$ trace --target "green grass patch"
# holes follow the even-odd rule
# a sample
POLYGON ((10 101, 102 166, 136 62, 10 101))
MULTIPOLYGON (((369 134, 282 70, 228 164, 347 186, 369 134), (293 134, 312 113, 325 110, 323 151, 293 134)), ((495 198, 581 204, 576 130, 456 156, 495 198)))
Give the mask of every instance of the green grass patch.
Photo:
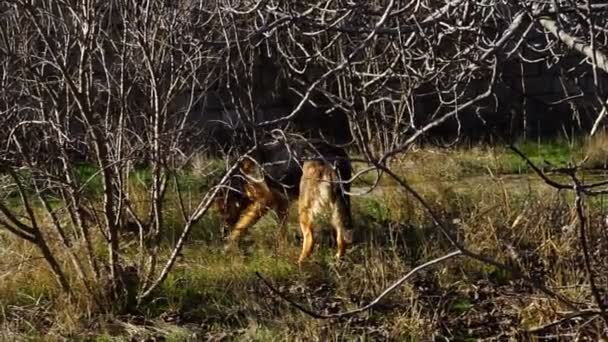
MULTIPOLYGON (((583 146, 581 142, 570 143, 566 141, 556 140, 558 141, 535 142, 521 142, 514 145, 528 158, 541 169, 566 166, 569 163, 575 163, 582 160, 584 156, 583 146)), ((502 161, 503 170, 512 173, 517 173, 530 172, 531 169, 523 159, 512 151, 507 150, 507 153, 501 157, 502 161)))
MULTIPOLYGON (((525 160, 505 146, 478 146, 470 149, 457 148, 451 149, 426 149, 410 151, 394 162, 392 166, 394 171, 412 182, 425 181, 459 181, 465 178, 486 175, 530 174, 533 170, 528 166, 525 160)), ((517 148, 541 169, 549 169, 555 167, 562 167, 570 163, 582 161, 586 153, 583 141, 569 142, 562 139, 542 142, 532 142, 524 141, 514 144, 517 148)), ((363 179, 361 184, 371 184, 371 175, 363 179)), ((385 176, 383 184, 391 184, 390 180, 385 176)))
POLYGON ((92 194, 100 194, 102 191, 102 178, 98 167, 92 164, 83 163, 76 166, 77 175, 77 179, 78 183, 85 186, 84 189, 87 193, 92 194))
POLYGON ((209 248, 198 244, 187 248, 184 252, 184 261, 169 276, 160 289, 155 299, 144 307, 147 316, 155 317, 167 312, 178 312, 188 320, 205 320, 221 322, 223 317, 231 312, 227 308, 244 308, 251 307, 252 312, 256 310, 255 289, 262 286, 255 274, 257 271, 273 282, 281 282, 294 276, 294 264, 278 255, 273 255, 264 251, 257 251, 246 257, 235 255, 226 254, 219 248, 209 248))
POLYGON ((455 313, 460 314, 461 314, 465 313, 474 307, 474 305, 470 299, 466 297, 458 297, 451 305, 451 306, 450 310, 455 313))

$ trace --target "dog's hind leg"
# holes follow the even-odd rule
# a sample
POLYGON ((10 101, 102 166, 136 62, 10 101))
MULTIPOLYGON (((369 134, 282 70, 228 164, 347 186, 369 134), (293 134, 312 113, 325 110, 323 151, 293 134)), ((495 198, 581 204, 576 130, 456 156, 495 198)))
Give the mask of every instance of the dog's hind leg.
POLYGON ((334 227, 336 231, 336 241, 337 249, 336 258, 339 258, 343 256, 345 252, 348 241, 349 242, 350 238, 346 236, 348 221, 348 210, 344 202, 341 198, 337 198, 333 202, 331 206, 332 207, 331 222, 334 227))
POLYGON ((299 258, 298 262, 301 263, 312 254, 313 249, 314 245, 314 232, 312 224, 313 222, 313 215, 312 211, 310 207, 305 205, 300 207, 299 214, 299 220, 300 226, 303 236, 302 250, 299 258))
POLYGON ((302 250, 299 259, 299 263, 301 263, 310 256, 313 250, 314 242, 314 237, 313 222, 315 214, 319 211, 320 202, 321 198, 319 188, 319 184, 322 174, 321 164, 317 162, 305 162, 303 166, 303 174, 300 183, 300 191, 298 203, 299 221, 303 237, 302 250))

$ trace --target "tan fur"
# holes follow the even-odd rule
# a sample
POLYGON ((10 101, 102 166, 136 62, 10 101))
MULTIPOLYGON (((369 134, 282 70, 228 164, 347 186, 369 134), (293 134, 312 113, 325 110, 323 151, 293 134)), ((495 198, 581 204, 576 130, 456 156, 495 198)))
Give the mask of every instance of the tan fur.
MULTIPOLYGON (((322 161, 304 161, 303 166, 303 174, 300 181, 298 205, 299 221, 303 237, 303 243, 299 261, 301 263, 312 254, 314 243, 314 232, 313 223, 315 218, 325 209, 329 209, 331 214, 331 222, 336 231, 337 257, 344 256, 347 240, 345 236, 348 210, 339 198, 340 194, 337 173, 326 163, 322 161)), ((270 209, 274 210, 279 218, 280 235, 283 239, 289 204, 288 198, 283 194, 272 191, 265 182, 256 182, 249 178, 245 188, 246 195, 251 201, 247 208, 243 210, 229 237, 230 241, 234 243, 270 209)), ((251 175, 254 167, 248 165, 241 169, 251 175)))
POLYGON ((336 231, 336 238, 337 250, 336 257, 339 258, 344 255, 346 244, 345 233, 346 229, 345 224, 346 218, 348 214, 347 209, 339 198, 339 186, 338 181, 339 179, 335 171, 325 163, 321 161, 306 161, 303 166, 303 175, 300 183, 299 210, 299 221, 303 236, 303 244, 299 262, 303 261, 311 255, 314 247, 314 231, 313 224, 315 217, 321 213, 323 209, 330 209, 331 215, 331 221, 336 231))
POLYGON ((238 240, 242 234, 246 233, 249 227, 253 226, 269 209, 275 210, 277 214, 284 213, 286 217, 286 208, 288 207, 285 199, 283 195, 271 191, 267 185, 263 182, 255 182, 251 180, 245 185, 245 192, 247 197, 250 198, 252 203, 244 209, 237 223, 235 224, 229 239, 234 242, 238 240))

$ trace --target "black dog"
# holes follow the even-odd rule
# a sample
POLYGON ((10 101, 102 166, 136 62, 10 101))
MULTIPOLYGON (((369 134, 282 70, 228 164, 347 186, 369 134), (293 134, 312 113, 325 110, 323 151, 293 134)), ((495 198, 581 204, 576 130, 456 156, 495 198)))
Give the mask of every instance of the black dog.
POLYGON ((273 141, 259 146, 245 158, 240 167, 239 173, 232 177, 229 187, 217 198, 218 208, 226 224, 233 227, 229 240, 235 242, 270 209, 275 210, 280 220, 280 228, 283 232, 290 203, 293 199, 299 198, 299 220, 303 236, 303 246, 299 261, 301 262, 311 254, 314 242, 313 220, 323 208, 329 208, 331 212, 331 221, 336 231, 337 257, 341 257, 345 251, 347 240, 345 233, 351 224, 350 200, 348 194, 350 186, 348 181, 351 177, 351 165, 345 150, 322 142, 299 141, 288 143, 284 141, 273 141))

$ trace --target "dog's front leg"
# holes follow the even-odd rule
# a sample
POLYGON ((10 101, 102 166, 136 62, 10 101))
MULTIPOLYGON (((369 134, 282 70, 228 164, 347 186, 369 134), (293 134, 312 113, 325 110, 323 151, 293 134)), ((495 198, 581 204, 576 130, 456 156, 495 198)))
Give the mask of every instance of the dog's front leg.
POLYGON ((230 235, 228 239, 228 243, 227 248, 228 248, 232 245, 236 244, 242 235, 246 233, 248 229, 252 226, 267 212, 268 208, 266 204, 258 202, 254 202, 247 207, 237 222, 232 230, 230 235))

